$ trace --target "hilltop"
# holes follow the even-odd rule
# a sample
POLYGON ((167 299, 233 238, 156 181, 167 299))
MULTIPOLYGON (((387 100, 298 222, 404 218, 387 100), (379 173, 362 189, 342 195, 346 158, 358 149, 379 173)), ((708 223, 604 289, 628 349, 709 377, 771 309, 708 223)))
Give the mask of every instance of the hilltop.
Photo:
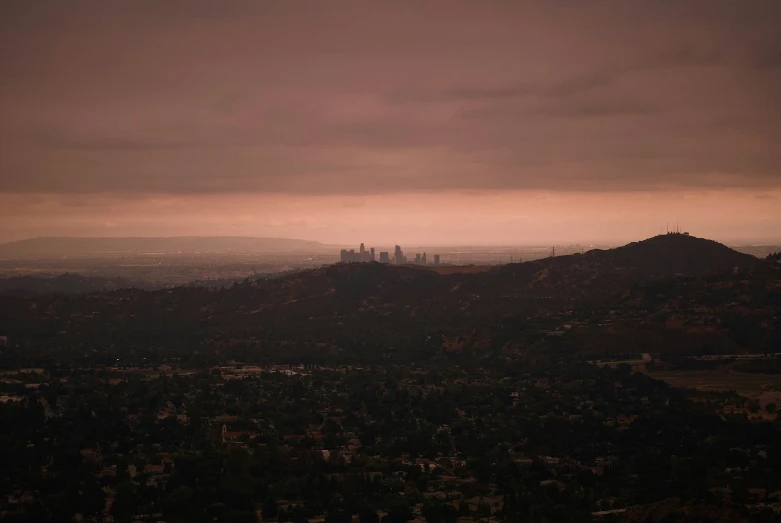
POLYGON ((154 253, 170 254, 191 253, 310 253, 335 252, 339 247, 306 240, 279 238, 208 236, 190 236, 186 237, 41 237, 0 244, 0 258, 40 258, 58 256, 94 256, 154 253))
MULTIPOLYGON (((696 277, 740 267, 748 270, 761 262, 758 258, 737 252, 717 242, 683 235, 670 235, 650 239, 609 250, 594 250, 589 252, 496 267, 486 271, 442 273, 419 266, 398 266, 373 263, 338 264, 299 273, 277 280, 254 283, 257 294, 254 298, 268 307, 283 304, 290 310, 316 304, 318 308, 354 306, 402 306, 430 317, 445 313, 492 314, 496 308, 524 310, 541 306, 554 309, 573 300, 593 300, 614 295, 636 284, 674 275, 696 277)), ((250 299, 236 288, 238 301, 250 299)))
POLYGON ((264 278, 237 283, 226 289, 184 287, 159 291, 126 290, 73 296, 42 295, 35 297, 0 295, 0 317, 4 318, 13 337, 55 346, 69 339, 89 339, 101 344, 143 348, 151 344, 187 349, 204 345, 243 347, 242 352, 258 346, 293 359, 323 352, 374 357, 390 351, 435 352, 442 347, 480 347, 538 339, 542 331, 558 326, 557 316, 566 309, 601 310, 637 285, 716 274, 731 275, 736 266, 746 273, 771 263, 733 251, 715 242, 687 236, 664 236, 617 248, 496 267, 486 272, 441 274, 423 267, 383 265, 376 263, 336 264, 272 279, 264 278))
POLYGON ((645 271, 647 275, 663 276, 673 273, 681 273, 691 276, 699 276, 737 266, 745 268, 757 264, 756 257, 736 251, 718 242, 683 234, 669 234, 656 236, 640 242, 635 242, 615 249, 590 251, 587 256, 593 258, 599 258, 628 266, 633 266, 645 271))
POLYGON ((671 234, 658 236, 609 250, 592 250, 585 253, 543 259, 525 263, 507 265, 485 274, 485 280, 479 286, 505 290, 505 294, 541 296, 575 299, 596 299, 608 297, 634 284, 671 276, 698 277, 738 267, 749 269, 761 263, 756 257, 738 252, 718 242, 682 234, 671 234))

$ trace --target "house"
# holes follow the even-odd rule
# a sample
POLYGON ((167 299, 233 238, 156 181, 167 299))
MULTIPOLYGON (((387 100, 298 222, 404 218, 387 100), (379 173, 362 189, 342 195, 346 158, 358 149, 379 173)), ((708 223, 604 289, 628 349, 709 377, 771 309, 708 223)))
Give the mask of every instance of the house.
POLYGON ((222 443, 226 443, 239 440, 244 433, 240 431, 228 431, 227 426, 223 424, 221 433, 222 443))

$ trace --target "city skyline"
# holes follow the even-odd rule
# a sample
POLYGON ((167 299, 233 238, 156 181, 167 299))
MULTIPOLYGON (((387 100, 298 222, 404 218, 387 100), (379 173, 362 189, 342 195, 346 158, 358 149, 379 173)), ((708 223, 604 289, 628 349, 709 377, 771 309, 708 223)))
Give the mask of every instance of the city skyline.
MULTIPOLYGON (((357 252, 353 249, 341 249, 339 262, 344 263, 364 263, 377 262, 385 264, 404 265, 427 265, 427 254, 425 251, 421 253, 415 253, 414 259, 410 260, 403 252, 402 248, 398 245, 394 246, 393 256, 391 256, 390 251, 379 251, 379 258, 375 258, 375 248, 371 246, 370 250, 366 250, 364 243, 361 243, 357 252)), ((434 254, 434 265, 440 265, 440 254, 434 254)))

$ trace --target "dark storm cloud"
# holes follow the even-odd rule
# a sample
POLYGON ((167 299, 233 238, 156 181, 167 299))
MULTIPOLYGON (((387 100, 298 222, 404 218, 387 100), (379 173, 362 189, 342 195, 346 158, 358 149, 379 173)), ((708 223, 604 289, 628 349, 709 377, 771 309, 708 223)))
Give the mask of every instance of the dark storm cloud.
POLYGON ((506 2, 379 3, 217 2, 196 0, 185 2, 8 2, 0 5, 0 113, 0 193, 135 191, 152 193, 287 192, 322 194, 360 194, 453 189, 646 190, 664 187, 754 187, 765 189, 781 186, 781 36, 776 22, 781 18, 780 1, 555 2, 534 7, 506 2))

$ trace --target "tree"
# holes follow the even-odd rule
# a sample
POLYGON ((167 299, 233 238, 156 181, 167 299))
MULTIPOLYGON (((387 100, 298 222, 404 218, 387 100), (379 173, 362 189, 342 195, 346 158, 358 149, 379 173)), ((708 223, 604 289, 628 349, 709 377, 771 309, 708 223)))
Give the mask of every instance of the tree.
POLYGON ((227 523, 257 523, 257 514, 253 511, 231 511, 221 516, 220 521, 227 523))
POLYGON ((457 510, 448 504, 437 503, 425 504, 421 512, 421 513, 428 523, 456 523, 458 514, 457 510))
POLYGON ((180 517, 193 517, 199 509, 196 497, 193 488, 186 486, 180 486, 175 489, 164 505, 166 513, 180 517))
POLYGON ((88 514, 96 514, 104 508, 105 504, 105 494, 102 490, 99 483, 93 478, 88 478, 79 485, 79 490, 78 505, 81 510, 88 514))
POLYGON ((333 511, 329 511, 325 519, 325 523, 351 523, 352 519, 351 515, 345 511, 341 510, 335 510, 333 511))
POLYGON ((359 514, 359 519, 360 523, 379 523, 379 517, 376 511, 372 509, 362 509, 359 514))
POLYGON ((397 506, 390 509, 387 515, 383 518, 382 523, 405 523, 409 521, 414 517, 409 507, 405 506, 397 506))
POLYGON ((268 496, 263 499, 261 506, 262 515, 264 519, 276 519, 278 514, 278 508, 277 503, 275 498, 268 496))
POLYGON ((111 511, 115 518, 125 515, 132 515, 134 511, 139 507, 140 501, 135 491, 135 488, 130 481, 125 481, 117 484, 114 503, 112 504, 111 511))

